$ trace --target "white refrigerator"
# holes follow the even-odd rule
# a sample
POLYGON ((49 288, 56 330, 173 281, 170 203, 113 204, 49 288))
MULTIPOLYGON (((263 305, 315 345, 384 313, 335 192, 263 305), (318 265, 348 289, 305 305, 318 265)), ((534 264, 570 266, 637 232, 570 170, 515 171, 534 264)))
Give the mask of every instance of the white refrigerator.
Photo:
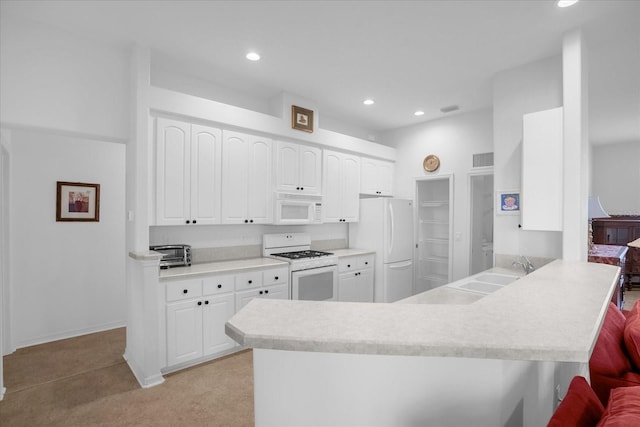
POLYGON ((369 198, 360 200, 359 222, 349 224, 349 244, 350 248, 369 249, 376 252, 374 275, 374 302, 393 302, 411 296, 413 292, 413 259, 414 247, 413 224, 413 201, 406 199, 380 198, 369 198))

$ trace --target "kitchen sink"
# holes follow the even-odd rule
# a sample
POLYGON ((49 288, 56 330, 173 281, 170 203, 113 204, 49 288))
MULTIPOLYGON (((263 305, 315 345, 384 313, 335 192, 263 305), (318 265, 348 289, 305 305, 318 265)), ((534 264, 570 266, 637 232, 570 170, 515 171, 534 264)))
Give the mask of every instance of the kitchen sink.
POLYGON ((482 273, 474 277, 476 278, 474 279, 482 282, 486 282, 499 285, 506 285, 518 279, 520 276, 514 276, 502 274, 492 273, 482 273))
POLYGON ((493 273, 479 273, 479 274, 445 285, 447 287, 464 291, 472 292, 486 295, 494 292, 519 279, 519 276, 513 275, 493 273))

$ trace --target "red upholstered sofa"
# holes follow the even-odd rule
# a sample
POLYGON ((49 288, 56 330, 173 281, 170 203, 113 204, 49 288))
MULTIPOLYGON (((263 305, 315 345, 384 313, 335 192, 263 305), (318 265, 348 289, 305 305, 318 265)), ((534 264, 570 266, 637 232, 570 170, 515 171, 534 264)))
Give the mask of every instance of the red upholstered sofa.
POLYGON ((630 387, 622 387, 611 390, 610 397, 606 409, 602 404, 584 377, 576 376, 572 381, 566 395, 558 407, 546 427, 625 427, 640 426, 640 386, 630 387))
POLYGON ((591 386, 604 406, 608 403, 610 389, 621 387, 640 386, 640 301, 638 301, 626 316, 611 302, 606 315, 589 363, 591 386))

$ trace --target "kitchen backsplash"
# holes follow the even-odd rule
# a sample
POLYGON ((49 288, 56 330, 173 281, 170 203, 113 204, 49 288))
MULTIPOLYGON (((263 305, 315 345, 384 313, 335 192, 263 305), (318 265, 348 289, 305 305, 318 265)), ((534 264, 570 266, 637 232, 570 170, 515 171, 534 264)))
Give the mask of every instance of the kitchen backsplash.
MULTIPOLYGON (((193 264, 198 264, 239 259, 255 258, 262 257, 262 244, 258 245, 249 245, 203 248, 192 248, 192 253, 191 255, 193 264)), ((346 239, 329 239, 325 240, 314 240, 311 244, 311 249, 322 251, 329 251, 333 249, 342 249, 346 248, 346 239)))

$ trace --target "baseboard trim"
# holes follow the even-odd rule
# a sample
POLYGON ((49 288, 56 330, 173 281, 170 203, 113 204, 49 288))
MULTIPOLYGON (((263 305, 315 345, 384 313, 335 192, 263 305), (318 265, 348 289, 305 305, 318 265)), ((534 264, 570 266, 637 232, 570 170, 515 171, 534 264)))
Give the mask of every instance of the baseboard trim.
POLYGON ((80 336, 114 329, 126 326, 126 321, 119 321, 91 327, 87 328, 66 331, 54 334, 31 339, 20 342, 14 347, 14 351, 18 349, 65 339, 72 338, 80 336))

